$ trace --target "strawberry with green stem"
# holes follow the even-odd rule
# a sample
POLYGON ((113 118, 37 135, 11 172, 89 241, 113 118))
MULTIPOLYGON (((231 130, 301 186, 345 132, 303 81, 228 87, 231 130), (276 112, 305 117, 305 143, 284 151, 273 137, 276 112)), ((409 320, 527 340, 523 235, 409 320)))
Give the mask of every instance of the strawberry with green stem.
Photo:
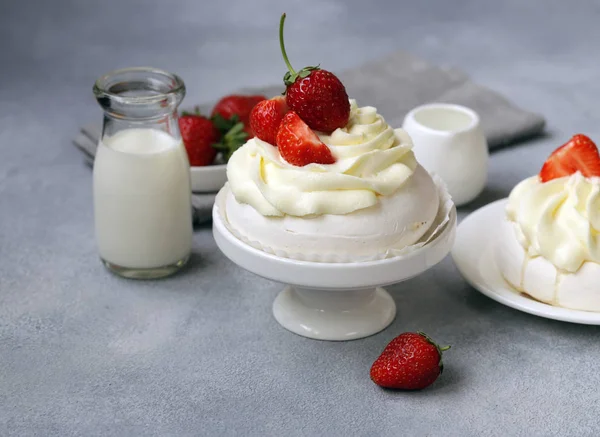
POLYGON ((450 346, 440 347, 428 336, 424 332, 409 333, 400 335, 392 340, 373 364, 370 371, 370 376, 373 382, 382 387, 387 388, 411 390, 417 390, 425 388, 433 383, 443 371, 442 353, 450 348, 450 346))
POLYGON ((340 80, 332 73, 322 69, 318 66, 309 66, 298 71, 294 70, 289 60, 285 48, 283 34, 286 13, 281 16, 279 31, 280 46, 283 58, 288 70, 284 76, 284 83, 286 87, 286 103, 290 110, 295 111, 306 124, 312 129, 326 133, 330 133, 339 128, 345 127, 348 123, 350 111, 350 105, 346 89, 340 80))
POLYGON ((183 112, 179 120, 179 126, 181 135, 188 157, 191 166, 206 166, 213 163, 218 152, 221 151, 226 163, 234 151, 238 149, 247 139, 248 135, 244 130, 244 125, 237 120, 237 116, 233 116, 227 121, 218 114, 210 119, 201 114, 197 106, 193 113, 183 112))

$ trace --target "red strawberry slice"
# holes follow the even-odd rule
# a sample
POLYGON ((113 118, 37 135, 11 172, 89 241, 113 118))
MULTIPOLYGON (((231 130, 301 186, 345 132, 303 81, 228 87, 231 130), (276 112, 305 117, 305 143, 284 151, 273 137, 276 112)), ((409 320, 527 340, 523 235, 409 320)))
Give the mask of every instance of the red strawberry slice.
POLYGON ((566 143, 554 151, 546 161, 543 166, 540 172, 540 177, 542 182, 547 182, 554 179, 569 176, 579 171, 584 177, 600 176, 600 155, 597 147, 591 139, 585 135, 581 134, 577 134, 566 143))
POLYGON ((278 96, 271 99, 259 102, 252 110, 250 116, 250 126, 255 135, 260 139, 274 145, 276 144, 276 137, 281 122, 288 109, 284 96, 278 96))
POLYGON ((276 143, 279 149, 281 156, 289 163, 296 166, 304 166, 311 163, 326 164, 332 164, 336 162, 330 150, 294 111, 291 111, 286 114, 281 122, 276 138, 276 143))

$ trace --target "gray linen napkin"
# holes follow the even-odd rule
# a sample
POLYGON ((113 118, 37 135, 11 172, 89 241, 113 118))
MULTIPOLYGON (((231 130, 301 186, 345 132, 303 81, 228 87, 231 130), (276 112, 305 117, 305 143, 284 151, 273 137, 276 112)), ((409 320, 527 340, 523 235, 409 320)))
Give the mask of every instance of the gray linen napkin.
MULTIPOLYGON (((350 97, 356 99, 360 106, 374 105, 392 127, 400 127, 407 112, 419 105, 432 102, 456 103, 469 107, 480 115, 483 130, 491 150, 540 134, 546 122, 542 116, 519 108, 497 93, 487 88, 473 83, 464 72, 454 69, 447 69, 435 66, 404 52, 396 52, 384 58, 340 73, 339 76, 346 88, 350 97)), ((98 124, 90 124, 82 127, 82 133, 74 141, 75 145, 86 153, 87 158, 93 160, 100 132, 98 124)), ((193 201, 197 222, 210 220, 215 194, 193 194, 193 201)), ((257 88, 246 88, 238 91, 242 93, 263 94, 269 97, 279 94, 283 91, 283 83, 273 86, 257 88)), ((210 113, 214 103, 200 105, 201 112, 210 113)))

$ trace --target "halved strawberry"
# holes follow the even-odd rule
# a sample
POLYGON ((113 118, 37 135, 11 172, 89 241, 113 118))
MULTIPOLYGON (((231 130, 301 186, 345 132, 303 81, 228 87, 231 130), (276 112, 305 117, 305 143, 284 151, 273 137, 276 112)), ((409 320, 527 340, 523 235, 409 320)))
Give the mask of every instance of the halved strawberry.
POLYGON ((543 166, 539 174, 542 182, 547 182, 553 179, 569 176, 579 171, 586 177, 600 176, 600 155, 597 147, 593 141, 585 135, 581 134, 576 134, 569 141, 554 151, 546 161, 543 166))
POLYGON ((250 126, 255 135, 260 139, 269 143, 275 146, 276 140, 276 136, 281 122, 288 109, 284 96, 278 96, 271 99, 261 101, 255 105, 250 114, 250 126))
POLYGON ((332 164, 336 162, 330 150, 318 137, 299 116, 296 112, 290 111, 283 117, 277 134, 276 141, 278 147, 281 155, 288 163, 298 166, 304 166, 311 163, 328 164, 332 164))

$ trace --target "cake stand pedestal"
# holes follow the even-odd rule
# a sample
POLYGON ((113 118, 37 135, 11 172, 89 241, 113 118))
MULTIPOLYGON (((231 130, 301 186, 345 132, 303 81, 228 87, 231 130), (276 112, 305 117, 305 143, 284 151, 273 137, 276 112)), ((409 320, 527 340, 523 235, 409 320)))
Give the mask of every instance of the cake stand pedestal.
POLYGON ((262 277, 288 285, 277 296, 273 305, 274 318, 285 328, 294 333, 313 339, 339 341, 363 338, 384 330, 394 319, 396 312, 395 301, 382 287, 407 280, 427 270, 442 260, 451 250, 454 240, 457 219, 455 208, 450 213, 450 220, 436 238, 421 248, 406 255, 382 260, 350 263, 330 263, 299 261, 270 254, 252 247, 234 236, 224 225, 216 203, 213 212, 213 234, 219 248, 229 259, 241 267, 262 277))

